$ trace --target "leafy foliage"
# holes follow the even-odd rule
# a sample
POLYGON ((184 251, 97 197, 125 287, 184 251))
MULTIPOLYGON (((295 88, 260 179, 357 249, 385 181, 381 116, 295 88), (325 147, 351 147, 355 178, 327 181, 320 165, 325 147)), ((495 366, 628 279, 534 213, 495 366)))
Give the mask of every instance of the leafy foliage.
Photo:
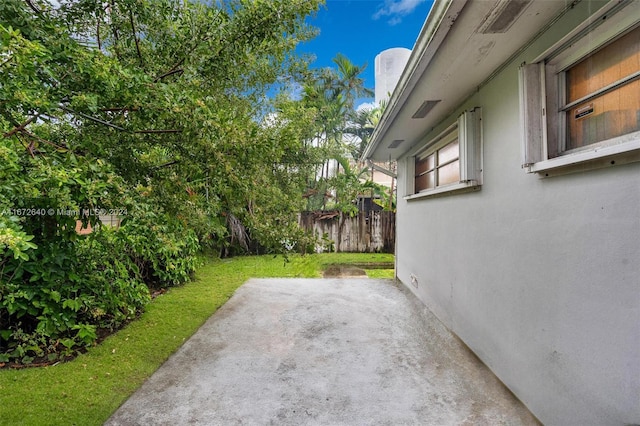
MULTIPOLYGON (((384 104, 371 109, 354 110, 355 99, 362 96, 373 96, 372 91, 364 87, 361 75, 366 66, 356 66, 342 54, 338 54, 334 59, 335 68, 320 69, 310 74, 303 88, 302 105, 309 110, 315 112, 313 124, 314 132, 310 139, 312 145, 318 148, 320 159, 315 175, 309 180, 306 196, 308 200, 306 208, 310 210, 336 209, 349 214, 357 214, 358 208, 355 202, 359 196, 367 195, 374 196, 381 200, 388 197, 387 188, 375 183, 370 179, 369 170, 361 162, 362 154, 385 106, 384 104)), ((393 204, 385 200, 382 204, 385 208, 393 204)))
POLYGON ((266 94, 281 82, 300 74, 306 65, 292 53, 297 43, 314 35, 304 23, 304 17, 318 8, 317 0, 291 0, 207 2, 174 0, 67 0, 55 6, 44 0, 5 0, 0 3, 0 233, 0 362, 24 362, 70 355, 83 346, 94 344, 102 330, 114 330, 137 315, 150 298, 150 290, 186 283, 195 268, 197 251, 204 245, 223 251, 234 245, 228 218, 236 217, 252 240, 252 248, 281 253, 306 238, 296 227, 295 215, 304 201, 300 198, 314 161, 303 141, 312 115, 284 102, 273 105, 266 94), (98 213, 113 210, 123 222, 119 230, 103 227, 98 213), (94 228, 89 236, 78 235, 77 223, 94 228), (266 124, 265 118, 277 109, 283 118, 266 124))

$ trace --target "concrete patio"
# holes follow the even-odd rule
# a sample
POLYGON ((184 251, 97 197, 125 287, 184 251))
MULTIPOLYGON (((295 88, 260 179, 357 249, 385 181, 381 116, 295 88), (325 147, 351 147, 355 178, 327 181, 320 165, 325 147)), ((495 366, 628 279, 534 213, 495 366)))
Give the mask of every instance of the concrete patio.
POLYGON ((253 279, 244 284, 228 302, 220 309, 107 421, 107 425, 401 425, 536 425, 538 421, 471 352, 456 338, 409 292, 391 281, 361 278, 337 279, 253 279))

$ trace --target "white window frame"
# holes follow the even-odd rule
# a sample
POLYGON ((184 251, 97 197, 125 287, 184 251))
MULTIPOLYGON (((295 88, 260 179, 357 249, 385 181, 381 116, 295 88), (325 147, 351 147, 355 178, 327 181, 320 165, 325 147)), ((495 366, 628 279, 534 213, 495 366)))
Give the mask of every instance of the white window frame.
POLYGON ((522 154, 522 167, 529 173, 539 173, 544 177, 573 171, 589 169, 640 161, 640 131, 635 132, 570 150, 564 150, 566 134, 564 115, 567 111, 560 111, 564 86, 564 71, 605 45, 640 25, 635 2, 620 3, 616 0, 610 2, 593 15, 589 20, 581 24, 529 64, 523 64, 520 68, 520 99, 522 154), (551 157, 548 153, 553 150, 550 144, 554 144, 559 155, 551 157))
POLYGON ((406 191, 405 200, 411 200, 446 194, 478 189, 482 186, 482 145, 481 108, 475 108, 464 112, 457 120, 436 136, 409 152, 406 157, 400 161, 405 161, 407 174, 406 179, 406 191), (454 140, 457 134, 459 145, 459 156, 460 178, 459 182, 440 186, 415 193, 415 164, 416 158, 421 158, 431 154, 454 140))

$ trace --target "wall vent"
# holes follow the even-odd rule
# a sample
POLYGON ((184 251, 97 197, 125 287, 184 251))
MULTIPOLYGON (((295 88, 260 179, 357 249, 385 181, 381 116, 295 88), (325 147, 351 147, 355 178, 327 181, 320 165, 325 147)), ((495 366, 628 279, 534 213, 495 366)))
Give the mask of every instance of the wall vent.
POLYGON ((509 29, 531 2, 531 0, 500 0, 497 4, 486 17, 478 32, 484 34, 506 33, 509 29))
POLYGON ((416 119, 423 118, 441 101, 439 100, 425 100, 421 105, 416 111, 412 117, 412 118, 416 119))
POLYGON ((389 144, 388 149, 394 149, 398 147, 404 140, 396 139, 398 140, 394 140, 389 144))

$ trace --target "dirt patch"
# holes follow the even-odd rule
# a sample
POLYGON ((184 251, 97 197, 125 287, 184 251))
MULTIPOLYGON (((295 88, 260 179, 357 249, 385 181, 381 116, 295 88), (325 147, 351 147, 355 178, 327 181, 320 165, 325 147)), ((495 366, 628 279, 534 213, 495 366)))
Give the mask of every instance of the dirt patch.
POLYGON ((330 265, 327 269, 323 271, 323 278, 344 277, 367 277, 365 270, 361 268, 351 265, 330 265))
POLYGON ((323 278, 356 277, 367 277, 366 270, 381 269, 394 269, 394 262, 366 262, 364 263, 336 264, 329 264, 323 272, 323 278))
POLYGON ((394 262, 363 262, 359 263, 339 264, 333 264, 328 266, 350 266, 359 268, 367 270, 378 269, 394 269, 394 262))

